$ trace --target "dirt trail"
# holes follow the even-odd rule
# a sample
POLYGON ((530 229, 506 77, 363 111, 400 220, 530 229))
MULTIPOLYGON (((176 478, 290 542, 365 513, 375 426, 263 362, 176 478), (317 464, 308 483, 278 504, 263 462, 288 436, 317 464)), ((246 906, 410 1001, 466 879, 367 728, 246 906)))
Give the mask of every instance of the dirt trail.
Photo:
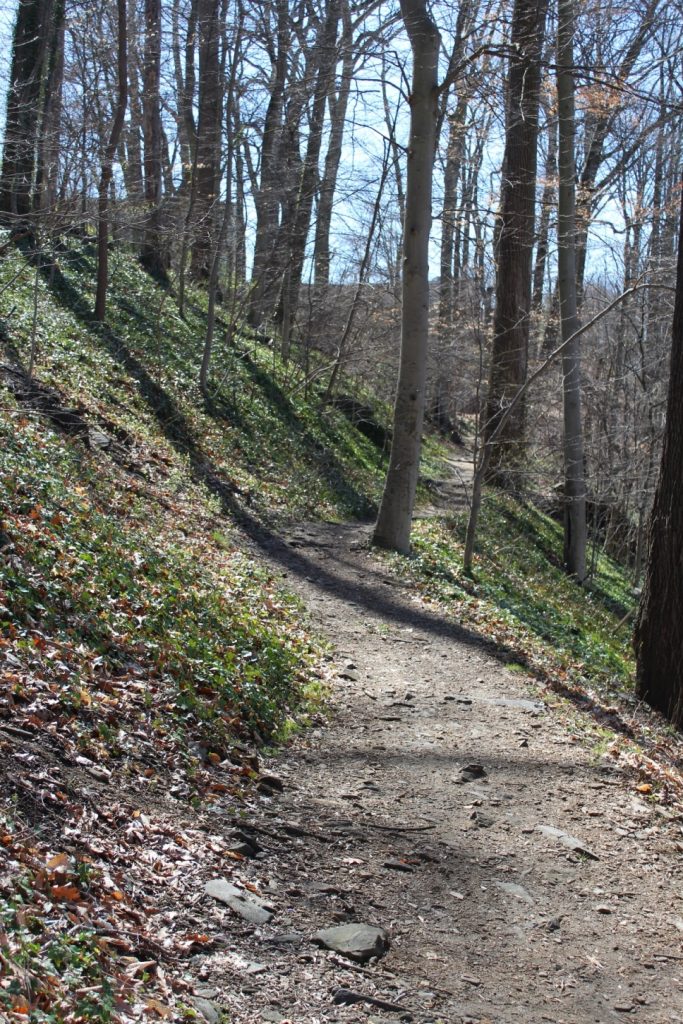
POLYGON ((403 1006, 415 1021, 584 1024, 629 1018, 647 1024, 683 1022, 683 887, 681 818, 661 814, 610 764, 575 741, 557 713, 542 704, 530 681, 508 670, 476 636, 431 612, 393 578, 367 548, 368 530, 352 525, 308 524, 272 546, 269 555, 308 606, 313 622, 334 644, 339 678, 331 720, 302 738, 267 767, 282 780, 284 792, 261 796, 258 814, 248 819, 264 852, 239 866, 237 877, 254 885, 276 912, 268 925, 250 927, 207 897, 203 903, 213 924, 218 917, 235 941, 232 952, 212 953, 198 965, 209 997, 219 994, 234 1023, 288 1020, 296 1023, 397 1020, 402 1012, 368 1004, 336 1005, 339 988, 403 1006), (383 926, 391 935, 388 955, 360 967, 310 943, 314 932, 345 920, 383 926), (579 847, 547 830, 548 826, 576 838, 579 847))

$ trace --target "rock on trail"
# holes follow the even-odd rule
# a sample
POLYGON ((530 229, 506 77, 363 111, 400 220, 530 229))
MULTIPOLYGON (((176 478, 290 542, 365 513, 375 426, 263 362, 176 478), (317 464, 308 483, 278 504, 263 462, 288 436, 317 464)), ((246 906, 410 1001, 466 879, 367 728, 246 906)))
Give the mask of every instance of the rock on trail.
MULTIPOLYGON (((283 786, 256 794, 247 814, 263 850, 232 865, 233 891, 208 887, 202 905, 208 924, 226 938, 200 960, 202 973, 218 988, 232 1024, 277 1020, 306 1024, 340 1024, 397 1019, 398 1007, 423 1024, 605 1024, 628 1017, 642 1024, 683 1024, 683 870, 681 820, 665 818, 634 794, 632 781, 570 735, 557 713, 545 708, 531 682, 508 670, 479 638, 435 613, 401 586, 388 586, 385 564, 366 549, 367 530, 358 526, 316 523, 296 530, 297 546, 273 540, 266 555, 307 604, 314 625, 335 644, 338 676, 330 719, 306 732, 265 767, 283 786), (252 975, 228 954, 231 948, 265 968, 252 975), (352 993, 353 1001, 334 1000, 339 991, 352 993)), ((211 828, 221 828, 221 804, 216 805, 211 828)))

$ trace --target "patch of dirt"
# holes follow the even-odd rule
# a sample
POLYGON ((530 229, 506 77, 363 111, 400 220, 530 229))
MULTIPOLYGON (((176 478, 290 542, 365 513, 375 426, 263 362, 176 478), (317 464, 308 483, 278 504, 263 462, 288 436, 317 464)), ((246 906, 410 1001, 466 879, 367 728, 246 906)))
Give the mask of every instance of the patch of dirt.
POLYGON ((423 1022, 598 1024, 628 1018, 647 1024, 683 1021, 683 827, 681 816, 649 804, 618 769, 575 742, 559 715, 540 701, 532 682, 506 669, 478 637, 433 613, 391 577, 367 549, 368 528, 320 523, 303 525, 270 546, 269 557, 307 604, 315 626, 334 642, 338 675, 330 721, 302 737, 268 766, 283 782, 283 791, 260 796, 248 819, 264 850, 229 875, 254 887, 276 913, 267 925, 247 926, 224 906, 205 896, 206 930, 225 929, 229 945, 195 960, 202 982, 235 1024, 285 1020, 302 1024, 411 1019, 423 1022), (359 966, 311 944, 313 932, 346 921, 382 926, 391 934, 391 949, 385 957, 359 966), (355 1000, 358 995, 403 1007, 404 1011, 355 1000))
MULTIPOLYGON (((136 983, 145 971, 156 996, 132 1019, 189 1020, 183 1005, 211 1024, 357 1024, 404 1019, 426 1024, 597 1024, 629 1018, 642 1024, 683 1024, 683 815, 650 802, 636 791, 632 776, 575 741, 562 716, 539 697, 538 684, 506 668, 492 645, 430 608, 368 550, 369 527, 312 522, 260 541, 273 568, 302 597, 314 626, 335 645, 329 668, 337 676, 330 715, 263 765, 248 750, 234 763, 208 764, 214 803, 191 808, 183 775, 93 764, 57 734, 0 723, 0 762, 20 809, 40 839, 20 862, 43 865, 59 849, 92 865, 109 864, 111 874, 93 872, 93 889, 73 904, 85 924, 91 919, 136 983), (386 929, 391 945, 385 956, 358 964, 311 942, 316 931, 353 921, 386 929), (273 917, 256 925, 204 892, 206 882, 225 877, 273 917)), ((443 485, 440 499, 452 502, 461 483, 443 485)))

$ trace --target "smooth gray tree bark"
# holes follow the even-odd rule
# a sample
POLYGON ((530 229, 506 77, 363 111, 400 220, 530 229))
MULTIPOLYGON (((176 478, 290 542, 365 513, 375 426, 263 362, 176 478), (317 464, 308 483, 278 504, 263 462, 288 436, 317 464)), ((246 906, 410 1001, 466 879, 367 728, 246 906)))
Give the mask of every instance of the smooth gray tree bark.
POLYGON ((435 150, 438 91, 437 70, 440 41, 438 29, 429 15, 426 0, 401 0, 401 11, 410 41, 413 57, 412 90, 410 100, 410 125, 403 248, 401 355, 394 413, 392 446, 388 471, 372 543, 404 553, 409 553, 412 518, 418 477, 424 415, 429 305, 428 249, 431 224, 432 178, 435 150))

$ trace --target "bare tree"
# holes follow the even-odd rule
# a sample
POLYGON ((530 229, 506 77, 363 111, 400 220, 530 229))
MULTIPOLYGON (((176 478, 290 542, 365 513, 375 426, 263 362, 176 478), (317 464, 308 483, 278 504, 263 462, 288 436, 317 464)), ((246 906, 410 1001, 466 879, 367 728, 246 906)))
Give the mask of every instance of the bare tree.
POLYGON ((645 581, 635 630, 634 643, 637 660, 637 693, 678 726, 683 726, 683 661, 680 656, 683 645, 683 575, 681 571, 681 554, 683 547, 683 408, 681 397, 683 391, 683 204, 680 225, 675 305, 672 329, 670 378, 668 389, 667 416, 660 470, 649 527, 649 549, 645 581))
POLYGON ((195 230, 191 261, 193 276, 207 280, 210 274, 211 252, 216 240, 212 238, 216 203, 219 195, 223 99, 220 44, 223 0, 198 0, 199 63, 198 68, 197 126, 195 136, 195 152, 192 170, 192 199, 195 230))
POLYGON ((405 553, 409 551, 412 519, 418 476, 424 414, 429 302, 428 251, 431 222, 432 178, 435 151, 438 90, 437 70, 440 39, 438 30, 428 13, 426 0, 401 0, 401 9, 413 55, 413 70, 410 103, 410 128, 404 233, 404 267, 402 289, 401 357, 394 411, 392 447, 384 490, 373 535, 373 543, 405 553))
POLYGON ((126 0, 117 0, 117 97, 112 125, 103 156, 98 193, 98 231, 96 296, 94 313, 95 319, 101 322, 105 320, 108 285, 109 207, 109 189, 112 181, 114 160, 124 122, 127 103, 127 84, 128 64, 127 41, 127 7, 126 0))
POLYGON ((52 167, 53 160, 47 154, 46 146, 54 145, 54 137, 46 142, 46 131, 55 132, 57 111, 53 105, 59 102, 62 80, 62 59, 60 51, 64 20, 64 0, 25 0, 18 5, 12 45, 12 55, 3 146, 2 169, 0 173, 0 213, 6 221, 27 225, 27 221, 40 203, 36 187, 41 176, 41 163, 52 167))
POLYGON ((573 41, 575 29, 574 0, 558 0, 557 54, 558 130, 559 137, 558 152, 559 185, 558 198, 558 274, 561 332, 565 347, 562 356, 564 428, 564 561, 567 572, 581 584, 585 579, 587 530, 586 519, 586 495, 581 398, 581 369, 577 291, 575 192, 575 118, 573 41))
POLYGON ((161 230, 162 166, 162 131, 160 87, 161 83, 161 21, 162 5, 161 0, 145 0, 145 38, 142 99, 144 147, 144 191, 147 210, 141 258, 143 265, 156 277, 165 279, 168 268, 168 258, 163 249, 161 230))
POLYGON ((504 429, 497 431, 497 425, 506 407, 522 385, 527 373, 534 231, 539 99, 540 95, 540 65, 548 0, 515 0, 512 20, 510 61, 507 86, 505 151, 503 161, 500 211, 498 227, 496 298, 493 343, 485 422, 485 436, 488 440, 496 430, 497 443, 489 461, 489 480, 501 486, 517 486, 522 465, 525 430, 524 399, 518 401, 513 415, 507 417, 504 429))

